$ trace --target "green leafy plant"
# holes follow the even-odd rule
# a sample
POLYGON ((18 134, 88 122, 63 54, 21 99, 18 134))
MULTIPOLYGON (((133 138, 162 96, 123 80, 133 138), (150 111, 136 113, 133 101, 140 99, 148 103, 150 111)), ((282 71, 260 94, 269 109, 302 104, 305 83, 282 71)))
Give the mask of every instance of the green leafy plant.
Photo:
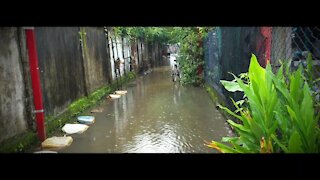
POLYGON ((178 61, 182 76, 181 81, 185 84, 199 85, 203 83, 203 76, 202 67, 204 63, 203 51, 202 40, 212 28, 210 27, 113 27, 114 31, 117 35, 122 36, 127 36, 134 41, 135 39, 144 40, 148 42, 159 42, 163 44, 179 44, 180 48, 178 61))
POLYGON ((180 50, 179 52, 180 56, 178 60, 182 74, 183 75, 181 79, 184 84, 191 84, 196 86, 202 84, 204 80, 203 75, 202 68, 204 64, 204 54, 203 47, 202 43, 203 39, 211 29, 207 27, 175 27, 171 32, 172 38, 172 42, 178 42, 180 45, 180 50))
POLYGON ((302 67, 292 73, 289 72, 287 66, 285 71, 283 70, 284 66, 281 66, 277 74, 273 74, 269 63, 265 69, 260 66, 255 55, 252 55, 248 75, 248 81, 244 82, 241 78, 234 76, 235 80, 229 82, 225 81, 221 81, 224 86, 227 90, 232 92, 237 91, 243 91, 245 95, 244 101, 240 104, 232 100, 236 108, 235 113, 225 107, 221 106, 219 107, 242 122, 238 124, 231 120, 227 121, 237 133, 238 137, 225 137, 221 140, 226 144, 214 141, 206 145, 209 147, 214 148, 224 153, 262 153, 283 152, 287 153, 306 152, 320 152, 320 136, 318 123, 319 117, 315 112, 313 106, 313 101, 308 83, 303 80, 302 67), (284 71, 287 76, 287 79, 284 75, 284 71), (232 144, 230 146, 226 143, 232 144))

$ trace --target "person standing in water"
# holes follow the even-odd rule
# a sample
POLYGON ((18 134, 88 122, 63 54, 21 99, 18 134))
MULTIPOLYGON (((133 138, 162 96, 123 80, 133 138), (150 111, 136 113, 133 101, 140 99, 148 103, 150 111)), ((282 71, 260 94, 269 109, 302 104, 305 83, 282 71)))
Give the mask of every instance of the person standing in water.
POLYGON ((172 74, 172 78, 173 82, 177 81, 178 79, 180 83, 180 74, 177 63, 176 64, 176 60, 175 59, 175 64, 173 65, 172 74))

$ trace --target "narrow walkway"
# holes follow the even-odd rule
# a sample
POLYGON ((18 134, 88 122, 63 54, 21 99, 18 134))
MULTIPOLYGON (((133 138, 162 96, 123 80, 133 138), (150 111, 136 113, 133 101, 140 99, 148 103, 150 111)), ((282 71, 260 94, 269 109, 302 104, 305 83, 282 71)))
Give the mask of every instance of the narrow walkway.
POLYGON ((178 84, 174 84, 171 80, 169 67, 155 68, 149 75, 138 77, 135 81, 122 88, 129 92, 119 99, 107 99, 95 107, 103 109, 103 112, 100 112, 91 114, 89 110, 83 113, 83 115, 92 115, 96 118, 95 122, 87 131, 82 134, 73 134, 73 143, 68 147, 57 152, 60 153, 199 153, 214 152, 216 151, 205 146, 203 141, 220 140, 229 133, 228 128, 222 115, 215 108, 214 104, 203 88, 191 87, 183 87, 178 84))

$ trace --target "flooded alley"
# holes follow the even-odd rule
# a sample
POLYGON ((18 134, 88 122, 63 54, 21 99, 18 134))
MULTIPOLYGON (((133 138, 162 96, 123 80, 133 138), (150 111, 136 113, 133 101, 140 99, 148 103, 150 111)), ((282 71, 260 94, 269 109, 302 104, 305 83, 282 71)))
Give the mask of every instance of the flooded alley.
POLYGON ((276 27, 266 26, 221 27, 217 26, 125 26, 117 26, 106 26, 4 27, 0 28, 0 123, 0 153, 30 153, 34 154, 51 153, 67 154, 80 153, 209 153, 320 153, 320 27, 316 26, 301 27, 297 26, 276 27), (219 108, 218 103, 226 106, 219 108))
POLYGON ((118 99, 106 99, 96 106, 81 114, 95 116, 95 122, 85 133, 71 135, 73 138, 73 142, 70 146, 58 151, 60 153, 214 153, 216 151, 204 145, 204 141, 208 141, 215 140, 220 141, 223 136, 227 136, 230 132, 224 118, 220 112, 216 110, 214 104, 204 89, 200 87, 186 87, 172 82, 169 67, 160 67, 154 69, 149 75, 141 76, 121 88, 127 90, 127 94, 118 99), (102 112, 90 113, 91 109, 102 109, 102 112))

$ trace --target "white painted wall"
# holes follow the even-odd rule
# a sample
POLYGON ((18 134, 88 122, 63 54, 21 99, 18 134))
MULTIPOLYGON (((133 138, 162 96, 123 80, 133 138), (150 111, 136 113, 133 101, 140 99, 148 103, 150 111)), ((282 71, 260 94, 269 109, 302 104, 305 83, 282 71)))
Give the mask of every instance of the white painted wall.
MULTIPOLYGON (((130 44, 128 39, 126 38, 124 38, 124 42, 122 42, 121 37, 115 37, 113 32, 109 32, 109 47, 111 64, 112 74, 112 79, 114 80, 116 79, 114 62, 119 57, 122 62, 125 61, 125 67, 126 72, 129 72, 130 70, 129 64, 129 60, 130 59, 126 58, 130 56, 130 44), (122 44, 124 44, 124 53, 122 50, 122 44), (113 44, 114 50, 112 50, 112 43, 113 41, 113 44), (111 40, 112 37, 112 41, 111 40), (114 56, 113 54, 114 52, 114 56)), ((122 63, 121 62, 120 69, 120 73, 122 77, 124 74, 124 64, 122 63)))

